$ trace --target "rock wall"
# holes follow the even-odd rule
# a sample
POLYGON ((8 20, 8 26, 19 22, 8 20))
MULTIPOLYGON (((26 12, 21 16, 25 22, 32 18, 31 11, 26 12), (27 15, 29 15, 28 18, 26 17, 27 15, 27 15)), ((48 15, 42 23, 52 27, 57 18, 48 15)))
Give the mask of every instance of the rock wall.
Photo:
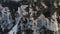
POLYGON ((0 0, 0 34, 60 34, 59 31, 60 33, 60 0, 2 0, 4 1, 0 0))

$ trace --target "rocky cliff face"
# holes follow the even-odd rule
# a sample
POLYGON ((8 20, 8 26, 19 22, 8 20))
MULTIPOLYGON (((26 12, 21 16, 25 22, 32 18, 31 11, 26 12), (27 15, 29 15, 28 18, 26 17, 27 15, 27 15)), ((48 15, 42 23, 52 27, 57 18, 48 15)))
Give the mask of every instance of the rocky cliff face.
POLYGON ((0 34, 60 34, 59 31, 60 33, 60 10, 59 12, 60 8, 60 0, 2 0, 4 1, 0 0, 0 34))

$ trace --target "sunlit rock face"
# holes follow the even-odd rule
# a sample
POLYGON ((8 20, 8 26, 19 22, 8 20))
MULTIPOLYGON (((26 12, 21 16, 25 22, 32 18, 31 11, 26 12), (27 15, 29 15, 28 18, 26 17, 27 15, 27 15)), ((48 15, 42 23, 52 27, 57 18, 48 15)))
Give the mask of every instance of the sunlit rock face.
POLYGON ((0 24, 2 29, 2 32, 6 33, 10 31, 14 25, 13 21, 15 20, 12 20, 12 18, 8 8, 6 7, 2 9, 1 12, 1 18, 2 16, 0 24))

